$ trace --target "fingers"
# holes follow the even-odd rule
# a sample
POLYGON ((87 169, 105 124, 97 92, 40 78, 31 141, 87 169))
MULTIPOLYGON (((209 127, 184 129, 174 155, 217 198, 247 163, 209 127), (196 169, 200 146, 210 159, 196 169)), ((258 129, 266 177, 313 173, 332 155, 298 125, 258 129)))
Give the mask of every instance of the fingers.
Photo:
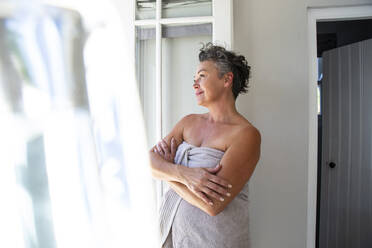
MULTIPOLYGON (((164 159, 168 161, 173 162, 174 160, 176 147, 171 143, 171 149, 173 149, 173 151, 170 150, 168 145, 165 139, 161 139, 154 147, 154 152, 159 155, 164 159)), ((175 140, 172 142, 176 143, 175 140)))
POLYGON ((155 147, 158 154, 164 157, 164 155, 165 155, 163 150, 161 146, 160 145, 160 141, 155 147))
POLYGON ((159 154, 164 157, 168 155, 169 154, 169 150, 167 145, 165 141, 164 140, 163 138, 154 148, 156 148, 153 150, 159 154))
POLYGON ((219 194, 207 187, 203 187, 202 189, 202 193, 203 192, 208 196, 212 197, 220 201, 224 201, 224 197, 223 197, 219 194))
POLYGON ((169 150, 168 146, 164 139, 162 139, 159 143, 162 149, 166 156, 168 155, 170 151, 169 150))
POLYGON ((209 178, 208 176, 208 180, 215 183, 220 185, 226 188, 232 188, 232 185, 227 181, 217 176, 211 174, 209 178))
POLYGON ((219 163, 216 167, 210 168, 203 168, 210 173, 212 173, 208 178, 208 180, 220 185, 226 188, 231 188, 232 186, 229 182, 213 174, 216 174, 222 167, 221 163, 220 165, 219 163))
POLYGON ((218 193, 220 197, 223 196, 231 196, 231 195, 226 188, 219 185, 211 182, 208 182, 204 185, 210 189, 213 190, 213 191, 218 193))
POLYGON ((210 205, 213 205, 213 201, 210 200, 204 193, 199 191, 195 191, 194 193, 201 199, 206 203, 210 205))

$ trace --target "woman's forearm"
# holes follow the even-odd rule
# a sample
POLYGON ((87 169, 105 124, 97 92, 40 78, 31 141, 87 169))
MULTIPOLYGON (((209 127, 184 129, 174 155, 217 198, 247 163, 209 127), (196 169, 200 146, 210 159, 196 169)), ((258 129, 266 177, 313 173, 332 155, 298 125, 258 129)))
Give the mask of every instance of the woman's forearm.
POLYGON ((184 184, 177 182, 173 181, 169 181, 168 184, 178 195, 189 203, 196 207, 200 209, 211 216, 214 216, 218 214, 219 202, 211 199, 214 205, 210 205, 205 202, 188 189, 184 184))
MULTIPOLYGON (((212 216, 218 214, 219 202, 213 200, 209 197, 203 196, 198 196, 193 192, 185 185, 183 173, 185 173, 188 168, 181 165, 175 164, 168 161, 164 159, 156 153, 150 150, 150 157, 152 174, 154 178, 166 181, 173 190, 185 200, 191 204, 212 216), (212 202, 213 205, 208 204, 207 202, 212 202)), ((204 194, 201 191, 200 194, 204 194)))
POLYGON ((154 178, 170 182, 170 181, 181 182, 180 166, 182 166, 183 165, 178 165, 170 162, 164 159, 153 151, 150 151, 149 155, 150 155, 151 168, 152 174, 154 178))

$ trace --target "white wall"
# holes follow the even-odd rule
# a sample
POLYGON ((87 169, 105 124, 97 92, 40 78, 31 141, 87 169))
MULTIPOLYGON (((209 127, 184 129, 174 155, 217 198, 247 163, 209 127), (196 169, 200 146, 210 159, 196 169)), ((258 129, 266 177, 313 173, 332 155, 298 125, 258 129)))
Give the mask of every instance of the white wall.
POLYGON ((295 248, 306 247, 307 216, 308 128, 309 109, 308 64, 307 7, 338 6, 346 6, 352 4, 371 4, 372 0, 329 0, 325 1, 317 0, 265 0, 234 0, 234 50, 246 55, 248 61, 252 68, 251 89, 247 94, 238 97, 238 110, 261 131, 262 139, 261 158, 250 182, 251 243, 253 248, 295 248))

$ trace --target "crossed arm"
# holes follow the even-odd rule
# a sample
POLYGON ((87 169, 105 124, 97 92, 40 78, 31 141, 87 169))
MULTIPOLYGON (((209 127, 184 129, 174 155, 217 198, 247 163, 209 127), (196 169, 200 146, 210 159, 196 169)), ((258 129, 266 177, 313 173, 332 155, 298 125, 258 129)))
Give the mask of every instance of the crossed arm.
POLYGON ((174 158, 175 149, 179 143, 183 141, 183 127, 188 118, 184 117, 164 139, 163 146, 163 155, 159 151, 159 147, 155 146, 150 150, 150 156, 152 173, 155 178, 167 181, 171 188, 177 192, 183 199, 202 210, 208 214, 214 216, 221 212, 234 198, 242 189, 253 173, 260 156, 260 151, 261 137, 259 131, 251 127, 243 129, 226 150, 220 162, 221 165, 211 169, 201 168, 190 168, 170 162, 172 157, 174 158), (176 142, 172 144, 172 136, 176 142), (229 184, 233 187, 228 187, 229 184))

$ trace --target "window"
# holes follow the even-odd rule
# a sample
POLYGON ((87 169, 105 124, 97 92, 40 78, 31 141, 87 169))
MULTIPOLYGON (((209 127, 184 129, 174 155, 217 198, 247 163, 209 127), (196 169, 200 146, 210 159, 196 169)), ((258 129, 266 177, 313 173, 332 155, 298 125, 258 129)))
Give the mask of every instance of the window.
MULTIPOLYGON (((148 150, 170 131, 173 126, 185 115, 191 113, 201 113, 206 111, 198 106, 193 97, 192 81, 198 62, 198 53, 201 46, 201 42, 206 43, 210 41, 224 46, 229 49, 233 48, 232 9, 232 0, 134 0, 133 11, 135 46, 134 44, 137 81, 141 99, 142 107, 147 133, 148 150)), ((164 191, 162 183, 157 182, 158 202, 164 191)))

